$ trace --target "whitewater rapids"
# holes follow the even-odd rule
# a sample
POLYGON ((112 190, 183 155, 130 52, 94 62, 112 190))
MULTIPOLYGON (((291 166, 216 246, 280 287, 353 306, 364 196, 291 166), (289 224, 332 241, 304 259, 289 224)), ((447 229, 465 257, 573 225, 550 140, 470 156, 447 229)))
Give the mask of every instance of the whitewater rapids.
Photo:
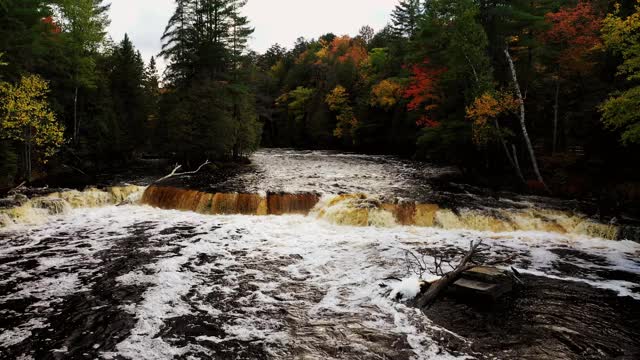
POLYGON ((421 359, 466 357, 465 347, 453 352, 439 344, 445 336, 460 338, 437 325, 419 311, 389 297, 394 280, 408 277, 404 263, 405 250, 428 248, 444 251, 467 248, 471 240, 482 239, 492 247, 489 259, 504 254, 519 254, 513 265, 520 272, 585 283, 640 301, 640 244, 629 241, 613 241, 576 235, 539 232, 511 232, 499 233, 406 226, 389 228, 340 226, 321 219, 299 215, 269 216, 207 215, 132 205, 70 210, 66 215, 52 216, 45 225, 13 225, 0 231, 0 358, 33 359, 91 358, 106 359, 193 359, 216 358, 259 359, 263 358, 346 359, 421 359), (628 274, 614 280, 602 274, 605 270, 628 274), (567 266, 584 270, 570 274, 563 270, 567 266), (564 256, 568 251, 589 256, 564 256))

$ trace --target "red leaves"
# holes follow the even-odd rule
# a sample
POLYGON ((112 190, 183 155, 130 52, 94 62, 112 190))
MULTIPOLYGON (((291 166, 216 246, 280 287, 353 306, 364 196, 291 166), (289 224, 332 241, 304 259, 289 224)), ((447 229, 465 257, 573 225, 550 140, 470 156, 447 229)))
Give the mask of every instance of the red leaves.
POLYGON ((58 34, 62 31, 60 27, 53 19, 52 16, 49 16, 42 19, 42 23, 48 25, 49 28, 51 33, 54 34, 58 34))
POLYGON ((418 126, 423 127, 427 127, 434 128, 440 126, 441 123, 439 121, 431 119, 427 116, 425 115, 421 117, 420 117, 416 123, 418 126))
POLYGON ((447 71, 445 68, 438 68, 429 66, 430 62, 429 59, 425 59, 422 64, 416 64, 411 67, 411 72, 410 83, 403 93, 403 97, 410 100, 407 106, 408 111, 422 111, 426 113, 417 121, 417 126, 424 126, 435 127, 439 125, 439 122, 431 118, 428 113, 436 109, 441 98, 437 92, 437 87, 440 76, 447 71))
POLYGON ((549 44, 555 44, 562 48, 558 61, 562 67, 568 69, 573 68, 588 67, 589 65, 584 59, 586 54, 601 45, 599 33, 601 25, 601 19, 595 12, 590 2, 581 1, 573 8, 562 8, 559 12, 545 14, 546 21, 552 25, 550 29, 541 35, 542 40, 549 44))

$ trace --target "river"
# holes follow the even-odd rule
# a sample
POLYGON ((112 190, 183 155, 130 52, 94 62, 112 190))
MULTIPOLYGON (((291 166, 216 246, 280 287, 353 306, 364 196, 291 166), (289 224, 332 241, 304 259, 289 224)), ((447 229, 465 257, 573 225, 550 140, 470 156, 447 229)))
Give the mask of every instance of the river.
POLYGON ((545 200, 533 197, 483 197, 464 190, 453 195, 440 192, 431 181, 454 171, 388 157, 312 151, 264 150, 254 155, 251 169, 217 181, 205 176, 184 178, 179 182, 198 186, 179 190, 170 182, 154 188, 115 188, 103 191, 59 192, 48 196, 64 206, 41 208, 34 199, 20 211, 12 211, 0 233, 0 359, 415 359, 484 358, 581 358, 635 357, 640 354, 638 330, 640 303, 640 243, 625 239, 621 230, 572 211, 561 210, 551 199, 548 209, 539 204, 545 200), (412 279, 405 263, 406 251, 444 253, 463 251, 477 238, 489 245, 488 261, 506 255, 517 255, 506 265, 519 271, 530 287, 510 298, 500 311, 517 328, 498 326, 487 309, 476 310, 447 300, 426 315, 393 296, 402 279, 412 279), (501 340, 520 333, 520 340, 501 345, 501 340), (517 321, 512 308, 530 312, 517 321), (482 330, 467 329, 460 322, 481 326, 482 330), (447 308, 457 312, 447 320, 447 308))

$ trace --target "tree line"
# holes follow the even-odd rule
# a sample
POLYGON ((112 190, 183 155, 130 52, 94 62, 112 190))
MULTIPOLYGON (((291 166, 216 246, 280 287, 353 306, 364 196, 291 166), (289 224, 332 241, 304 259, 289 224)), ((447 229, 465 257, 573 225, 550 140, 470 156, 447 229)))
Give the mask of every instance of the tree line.
POLYGON ((258 88, 258 112, 264 125, 263 145, 348 149, 364 152, 389 153, 457 165, 472 178, 489 185, 511 184, 513 188, 565 194, 580 194, 608 183, 638 181, 639 171, 628 155, 638 153, 640 141, 640 100, 638 96, 640 5, 636 0, 620 2, 600 0, 400 0, 392 15, 392 23, 377 32, 365 25, 356 36, 327 34, 315 39, 299 38, 291 50, 274 44, 257 62, 263 72, 258 88))
POLYGON ((116 43, 107 34, 109 5, 101 0, 0 0, 0 183, 0 187, 40 178, 55 173, 93 174, 124 167, 137 159, 147 156, 170 158, 187 164, 207 158, 218 159, 243 157, 259 146, 261 128, 255 110, 255 97, 251 85, 253 66, 246 43, 253 30, 240 12, 247 0, 179 0, 162 38, 164 46, 160 55, 168 61, 168 67, 163 77, 158 72, 155 58, 143 59, 127 34, 116 43))
POLYGON ((377 31, 366 25, 354 36, 328 33, 316 39, 299 38, 290 50, 276 44, 260 55, 247 47, 254 30, 242 12, 247 0, 176 0, 174 12, 163 34, 161 55, 169 65, 161 77, 154 58, 144 60, 127 35, 115 43, 106 34, 109 6, 103 0, 0 0, 0 187, 61 170, 95 172, 118 167, 145 156, 172 158, 188 166, 209 159, 238 159, 263 146, 340 149, 372 153, 386 153, 460 166, 464 173, 487 184, 511 184, 516 187, 560 193, 579 193, 612 180, 638 180, 639 173, 628 154, 637 154, 640 141, 640 65, 640 2, 633 0, 618 2, 602 0, 399 0, 389 25, 377 31))

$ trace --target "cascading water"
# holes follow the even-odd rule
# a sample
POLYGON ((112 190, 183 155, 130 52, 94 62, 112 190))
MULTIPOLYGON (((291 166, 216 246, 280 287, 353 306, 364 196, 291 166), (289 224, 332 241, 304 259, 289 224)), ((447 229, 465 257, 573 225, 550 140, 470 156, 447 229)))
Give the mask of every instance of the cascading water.
POLYGON ((12 226, 0 229, 0 359, 50 359, 73 358, 118 359, 336 359, 545 358, 551 353, 566 358, 640 357, 640 323, 635 315, 640 309, 640 244, 624 239, 627 233, 621 225, 597 221, 545 199, 515 197, 500 200, 464 193, 451 194, 433 190, 429 180, 452 171, 386 157, 285 150, 266 150, 255 154, 251 171, 217 182, 194 175, 146 187, 131 186, 58 192, 15 201, 20 205, 0 210, 0 221, 12 226), (393 298, 401 287, 418 283, 413 274, 407 274, 406 251, 436 255, 466 251, 470 241, 479 239, 491 247, 485 255, 488 261, 515 255, 505 266, 517 269, 527 285, 521 295, 501 305, 506 326, 495 326, 496 316, 448 302, 426 315, 393 298), (449 312, 457 314, 454 323, 441 320, 449 312), (482 330, 478 336, 463 324, 469 323, 482 330), (450 330, 462 326, 459 335, 450 330))
POLYGON ((589 219, 584 215, 555 210, 537 209, 506 209, 474 210, 462 209, 457 211, 442 208, 436 204, 427 204, 405 201, 386 202, 381 198, 358 194, 320 196, 312 193, 290 194, 264 194, 211 193, 167 187, 151 186, 144 192, 141 203, 165 209, 171 209, 197 212, 201 214, 225 215, 274 215, 301 214, 319 218, 339 225, 388 227, 405 225, 498 232, 529 231, 539 231, 559 233, 570 233, 614 240, 619 239, 619 230, 616 225, 599 223, 589 219))
POLYGON ((63 215, 68 213, 73 208, 91 208, 119 204, 127 202, 133 203, 139 201, 146 187, 130 185, 124 186, 109 187, 103 190, 91 188, 84 191, 68 190, 53 192, 45 196, 41 196, 30 199, 26 198, 18 201, 19 205, 4 209, 0 208, 0 227, 18 224, 41 224, 46 222, 51 215, 63 215))

